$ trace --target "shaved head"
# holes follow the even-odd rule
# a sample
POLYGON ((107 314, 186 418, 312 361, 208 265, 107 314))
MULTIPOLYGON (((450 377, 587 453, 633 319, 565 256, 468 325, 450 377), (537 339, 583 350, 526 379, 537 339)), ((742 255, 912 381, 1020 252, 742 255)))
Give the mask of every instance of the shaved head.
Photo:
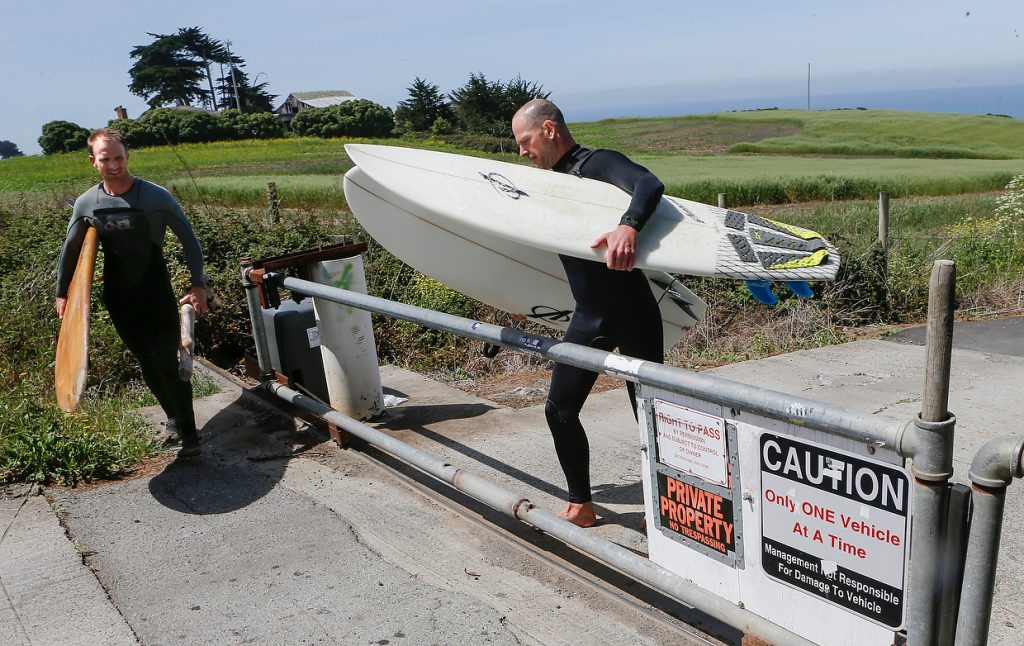
POLYGON ((528 157, 541 169, 550 169, 576 144, 559 108, 549 101, 538 98, 526 103, 517 110, 512 120, 512 130, 518 146, 520 155, 528 157))
POLYGON ((544 122, 548 120, 552 121, 559 130, 567 134, 568 131, 563 114, 559 108, 553 103, 545 99, 536 98, 530 101, 519 108, 516 115, 520 115, 524 123, 532 127, 540 127, 544 122))

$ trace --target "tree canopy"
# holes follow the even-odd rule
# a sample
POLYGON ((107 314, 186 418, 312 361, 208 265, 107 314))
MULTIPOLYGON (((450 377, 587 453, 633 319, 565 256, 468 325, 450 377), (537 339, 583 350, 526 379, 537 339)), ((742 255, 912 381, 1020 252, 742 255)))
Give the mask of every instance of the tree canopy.
POLYGON ((551 92, 544 92, 541 84, 526 81, 519 76, 508 82, 488 81, 483 73, 471 74, 466 84, 450 93, 451 104, 460 128, 464 131, 502 137, 510 136, 511 131, 510 122, 516 110, 526 101, 536 98, 548 98, 551 92))
POLYGON ((440 92, 438 86, 416 77, 411 85, 406 89, 409 93, 409 98, 399 103, 395 112, 395 121, 400 129, 421 132, 430 131, 440 117, 449 123, 453 120, 454 116, 444 94, 440 92))
POLYGON ((275 95, 271 94, 266 90, 268 83, 266 81, 256 84, 251 83, 249 78, 245 71, 235 66, 230 66, 226 74, 217 79, 217 88, 220 98, 216 105, 217 109, 239 109, 240 102, 240 112, 272 112, 275 95), (238 92, 236 102, 235 88, 238 92))
POLYGON ((231 53, 229 42, 222 42, 211 37, 198 27, 188 27, 171 34, 147 34, 155 39, 151 44, 134 46, 129 55, 136 61, 129 70, 131 92, 145 99, 151 108, 186 105, 213 109, 235 106, 234 96, 236 84, 239 97, 244 98, 241 108, 244 113, 253 110, 271 110, 270 103, 274 97, 265 92, 266 83, 256 86, 250 84, 247 77, 241 70, 245 65, 244 59, 231 53), (218 66, 220 75, 216 86, 212 68, 218 66), (231 69, 235 72, 232 80, 231 69))
POLYGON ((47 155, 60 152, 72 152, 86 148, 90 130, 71 122, 62 120, 55 120, 42 125, 42 135, 37 139, 43 153, 47 155))
POLYGON ((0 159, 5 159, 14 157, 23 156, 23 154, 15 143, 8 140, 0 140, 0 159))

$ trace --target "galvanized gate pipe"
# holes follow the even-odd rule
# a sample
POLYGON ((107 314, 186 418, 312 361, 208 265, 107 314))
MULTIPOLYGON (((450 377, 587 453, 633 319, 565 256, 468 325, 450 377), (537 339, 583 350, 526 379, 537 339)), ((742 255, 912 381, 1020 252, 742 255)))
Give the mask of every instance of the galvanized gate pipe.
POLYGON ((943 529, 946 525, 946 489, 953 472, 953 433, 956 418, 948 412, 948 390, 951 362, 956 270, 953 261, 939 260, 934 263, 929 286, 929 304, 926 349, 926 371, 921 414, 915 422, 916 432, 903 438, 908 446, 900 446, 901 454, 913 456, 911 469, 914 479, 912 503, 913 523, 910 550, 910 570, 908 580, 907 620, 908 642, 915 645, 930 646, 938 642, 938 610, 942 605, 943 529))
POLYGON ((619 545, 588 532, 550 512, 537 508, 526 498, 487 480, 475 473, 455 466, 344 415, 319 402, 276 382, 266 382, 265 387, 278 397, 298 407, 313 413, 342 428, 349 433, 385 451, 501 512, 535 527, 593 556, 632 577, 744 632, 761 638, 773 644, 789 644, 809 646, 813 643, 739 606, 705 591, 681 577, 619 545))
POLYGON ((275 273, 268 273, 263 278, 290 290, 382 314, 490 343, 537 353, 551 360, 718 403, 722 405, 858 441, 880 448, 885 447, 898 451, 905 431, 911 424, 844 409, 821 402, 742 384, 719 377, 687 371, 682 369, 526 333, 521 331, 327 286, 275 273))
POLYGON ((249 279, 249 272, 254 268, 251 260, 246 259, 241 262, 241 284, 245 292, 255 344, 256 356, 261 378, 268 379, 274 372, 271 361, 268 341, 262 315, 262 310, 258 293, 258 286, 249 279))
POLYGON ((987 643, 991 619, 992 599, 1007 488, 1014 478, 1024 477, 1024 435, 995 438, 986 443, 975 456, 970 471, 972 486, 971 500, 973 509, 965 564, 955 642, 956 646, 968 646, 987 643))

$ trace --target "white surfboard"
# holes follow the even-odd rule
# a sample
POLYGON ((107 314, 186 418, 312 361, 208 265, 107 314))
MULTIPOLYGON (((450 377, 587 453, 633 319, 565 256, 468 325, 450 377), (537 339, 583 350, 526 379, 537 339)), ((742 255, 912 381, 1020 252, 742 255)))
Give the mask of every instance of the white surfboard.
MULTIPOLYGON (((557 254, 535 247, 531 247, 474 230, 461 230, 435 222, 399 205, 396 196, 356 167, 345 174, 344 187, 347 201, 354 215, 373 238, 397 257, 422 273, 470 297, 502 310, 523 316, 553 328, 563 329, 567 327, 575 305, 563 268, 557 254)), ((669 348, 680 338, 684 330, 702 317, 707 307, 705 303, 673 277, 663 272, 647 271, 647 275, 653 292, 658 299, 663 318, 665 348, 669 348)))
MULTIPOLYGON (((355 165, 393 195, 399 208, 459 230, 477 229, 495 237, 562 254, 604 262, 604 247, 594 251, 589 246, 598 236, 614 228, 630 203, 629 195, 607 183, 510 163, 426 150, 364 144, 346 144, 346 150, 355 165)), ((796 281, 819 281, 835 279, 840 259, 835 247, 817 233, 772 220, 673 197, 665 197, 638 236, 637 267, 675 273, 744 279, 796 281)))

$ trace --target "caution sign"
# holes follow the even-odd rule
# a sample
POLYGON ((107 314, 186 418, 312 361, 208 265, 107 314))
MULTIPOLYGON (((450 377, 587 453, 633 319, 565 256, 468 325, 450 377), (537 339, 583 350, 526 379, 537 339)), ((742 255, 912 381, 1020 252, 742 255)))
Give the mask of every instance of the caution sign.
POLYGON ((905 566, 911 486, 907 473, 896 467, 793 438, 765 433, 760 438, 762 535, 761 564, 767 575, 898 631, 903 626, 905 566))
POLYGON ((733 556, 735 552, 735 523, 732 501, 728 498, 670 476, 659 471, 657 475, 659 493, 658 502, 660 521, 661 526, 684 538, 709 548, 723 555, 733 556))

